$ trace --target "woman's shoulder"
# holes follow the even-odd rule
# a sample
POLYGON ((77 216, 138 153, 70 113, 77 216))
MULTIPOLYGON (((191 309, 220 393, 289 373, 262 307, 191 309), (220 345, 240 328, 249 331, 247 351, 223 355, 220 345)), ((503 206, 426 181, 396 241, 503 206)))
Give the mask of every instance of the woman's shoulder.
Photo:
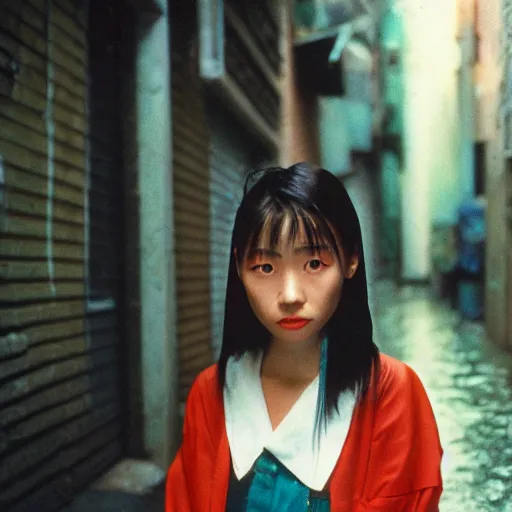
POLYGON ((218 364, 215 363, 201 371, 196 377, 190 391, 189 397, 192 398, 210 398, 212 395, 219 394, 220 390, 219 386, 218 369, 218 364))
POLYGON ((379 358, 380 368, 377 390, 379 398, 388 397, 403 400, 409 397, 412 398, 418 395, 426 395, 424 386, 415 370, 407 364, 391 356, 381 353, 379 358))
POLYGON ((433 409, 426 390, 417 373, 409 365, 389 356, 380 355, 381 364, 379 380, 377 386, 376 407, 374 407, 376 436, 385 440, 397 436, 403 440, 407 440, 411 446, 417 444, 429 444, 432 453, 441 454, 439 435, 433 409))
POLYGON ((185 408, 185 417, 194 422, 203 424, 206 421, 211 424, 220 422, 223 415, 223 406, 222 393, 219 386, 219 382, 217 374, 217 364, 214 364, 201 371, 196 377, 189 391, 185 408))
POLYGON ((419 378, 417 374, 413 368, 407 364, 389 355, 380 352, 379 358, 380 364, 380 381, 386 385, 396 385, 401 386, 410 384, 410 382, 419 378))
POLYGON ((440 463, 442 455, 442 449, 435 419, 427 394, 416 372, 407 364, 383 353, 380 357, 380 373, 374 373, 378 378, 361 407, 353 439, 357 441, 361 439, 369 440, 367 444, 354 442, 353 447, 367 446, 365 463, 368 500, 375 500, 375 511, 386 503, 390 510, 419 510, 412 502, 420 498, 415 493, 441 486, 440 463))
POLYGON ((198 374, 196 378, 196 382, 199 386, 203 387, 209 387, 218 385, 218 365, 219 364, 215 363, 204 369, 198 374))

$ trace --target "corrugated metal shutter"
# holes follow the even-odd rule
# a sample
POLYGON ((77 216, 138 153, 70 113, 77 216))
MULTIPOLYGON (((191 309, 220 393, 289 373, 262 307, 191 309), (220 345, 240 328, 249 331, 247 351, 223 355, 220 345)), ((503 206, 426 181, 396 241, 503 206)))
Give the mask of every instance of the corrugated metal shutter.
POLYGON ((84 283, 88 272, 85 255, 87 207, 85 189, 86 150, 87 46, 87 15, 68 0, 32 0, 28 2, 6 2, 0 7, 0 55, 19 63, 19 73, 11 77, 3 73, 0 82, 0 154, 3 158, 5 184, 0 226, 0 412, 0 510, 59 510, 76 492, 119 457, 122 450, 118 379, 118 358, 111 314, 98 320, 98 329, 91 337, 86 325, 84 283))
POLYGON ((253 169, 265 159, 265 154, 257 151, 253 142, 245 133, 244 128, 240 126, 227 111, 211 109, 209 113, 212 140, 210 156, 210 192, 211 196, 210 215, 210 243, 211 247, 210 260, 211 285, 212 344, 215 358, 219 356, 222 340, 223 324, 227 278, 227 273, 229 262, 232 231, 237 208, 242 198, 244 181, 247 172, 253 169))
POLYGON ((208 165, 209 139, 205 115, 203 94, 194 59, 190 54, 186 43, 192 35, 184 30, 184 19, 176 12, 171 19, 182 26, 173 28, 173 68, 172 77, 174 181, 174 207, 176 238, 176 253, 178 331, 180 382, 180 401, 185 402, 191 384, 198 373, 212 363, 210 314, 209 251, 209 169, 208 165))

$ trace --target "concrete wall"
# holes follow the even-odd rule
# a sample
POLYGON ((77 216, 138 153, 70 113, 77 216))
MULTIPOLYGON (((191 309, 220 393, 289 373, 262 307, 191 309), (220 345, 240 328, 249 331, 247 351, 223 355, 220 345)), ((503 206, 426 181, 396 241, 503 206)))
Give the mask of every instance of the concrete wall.
POLYGON ((351 143, 350 126, 348 119, 347 101, 341 97, 319 97, 318 102, 319 128, 320 152, 320 159, 319 164, 325 168, 338 175, 348 173, 351 169, 351 143))
POLYGON ((293 41, 292 16, 293 1, 283 2, 282 11, 283 35, 284 33, 282 52, 283 57, 281 82, 282 88, 282 111, 280 161, 280 165, 287 166, 300 161, 307 161, 314 164, 319 164, 320 158, 317 118, 318 120, 316 97, 302 90, 296 76, 294 68, 293 41))
POLYGON ((401 190, 401 174, 400 163, 395 152, 386 151, 382 156, 382 163, 379 175, 380 180, 378 192, 380 195, 380 205, 381 209, 378 218, 378 224, 380 243, 380 252, 383 275, 387 277, 396 277, 399 267, 400 243, 401 190))
POLYGON ((475 65, 476 111, 476 139, 483 141, 489 141, 497 136, 497 106, 499 90, 499 85, 502 75, 502 64, 499 59, 500 53, 500 32, 499 27, 502 22, 500 12, 501 0, 477 0, 475 25, 475 29, 479 39, 477 50, 477 61, 475 65))
POLYGON ((403 25, 403 18, 393 1, 389 1, 388 6, 381 19, 379 45, 380 49, 382 90, 382 101, 387 105, 393 106, 398 110, 398 114, 394 123, 387 127, 388 133, 399 134, 402 130, 403 102, 403 82, 404 78, 403 73, 403 46, 404 42, 403 25), (395 63, 390 63, 390 58, 392 54, 398 56, 399 60, 395 63))
POLYGON ((174 455, 178 430, 176 312, 174 252, 174 224, 172 204, 172 182, 171 86, 169 16, 166 0, 157 0, 163 14, 157 19, 141 16, 139 22, 136 72, 138 170, 140 202, 140 289, 141 311, 141 365, 144 431, 144 447, 149 458, 163 469, 168 467, 174 455))
POLYGON ((458 132, 457 51, 455 40, 456 16, 456 0, 412 0, 398 4, 404 15, 404 71, 405 75, 404 92, 404 163, 402 205, 402 278, 409 280, 422 280, 428 278, 430 273, 430 230, 433 223, 455 222, 459 200, 458 132))
POLYGON ((320 157, 320 165, 339 176, 352 172, 351 151, 369 151, 372 146, 371 128, 372 122, 372 110, 370 104, 341 97, 318 97, 318 114, 320 157))
POLYGON ((457 32, 460 51, 460 66, 458 75, 459 83, 459 128, 460 142, 459 147, 460 197, 461 201, 471 200, 475 194, 475 151, 474 147, 475 141, 475 87, 473 70, 475 57, 474 47, 475 43, 474 22, 475 0, 459 0, 458 19, 458 28, 457 32))
MULTIPOLYGON (((388 0, 381 20, 379 44, 380 50, 380 65, 382 101, 388 109, 393 110, 393 118, 386 122, 385 133, 389 135, 403 137, 403 114, 404 98, 403 83, 404 79, 403 70, 403 19, 393 0, 388 0)), ((401 183, 401 164, 398 153, 390 151, 384 151, 381 161, 380 178, 380 198, 381 214, 379 218, 381 261, 383 274, 388 277, 396 277, 399 268, 400 252, 401 183)))
POLYGON ((510 249, 510 230, 507 226, 506 212, 507 190, 507 173, 503 152, 503 130, 499 112, 502 99, 500 93, 503 68, 501 41, 503 26, 501 7, 501 0, 478 0, 477 29, 480 35, 479 60, 479 83, 481 99, 479 103, 480 120, 485 123, 485 129, 481 133, 486 139, 486 162, 485 191, 488 204, 487 215, 486 273, 485 294, 486 324, 487 332, 493 341, 503 346, 510 345, 508 329, 510 320, 507 314, 507 306, 511 301, 508 291, 511 273, 508 269, 508 260, 510 249))

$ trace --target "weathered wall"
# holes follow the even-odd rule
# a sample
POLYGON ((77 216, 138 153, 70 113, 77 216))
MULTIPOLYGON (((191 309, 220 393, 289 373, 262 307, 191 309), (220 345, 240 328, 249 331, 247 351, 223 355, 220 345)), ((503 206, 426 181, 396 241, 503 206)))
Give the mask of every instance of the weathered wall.
POLYGON ((282 88, 281 127, 281 138, 280 161, 281 165, 287 166, 300 161, 307 161, 314 164, 319 164, 320 160, 317 102, 315 97, 302 89, 297 79, 294 67, 292 13, 292 1, 283 2, 282 13, 283 40, 282 53, 283 57, 281 82, 282 88))
MULTIPOLYGON (((383 129, 387 137, 396 143, 403 139, 403 108, 404 104, 403 89, 404 76, 403 71, 403 19, 393 0, 388 0, 384 13, 381 19, 379 44, 380 50, 381 87, 382 101, 385 105, 387 112, 385 125, 383 129)), ((382 155, 380 174, 380 197, 381 211, 379 216, 381 260, 383 273, 388 277, 397 277, 399 270, 400 250, 401 184, 400 180, 402 171, 399 151, 392 151, 387 148, 382 155)))
POLYGON ((120 416, 122 407, 117 388, 119 355, 108 326, 103 324, 104 336, 92 336, 86 322, 87 232, 88 124, 86 106, 88 94, 88 44, 87 13, 69 0, 34 0, 29 2, 7 1, 0 6, 0 46, 19 66, 19 73, 0 78, 0 154, 3 160, 2 202, 0 213, 0 361, 0 427, 2 434, 0 445, 0 509, 6 510, 15 505, 29 509, 59 509, 66 500, 123 453, 120 416))
POLYGON ((476 106, 474 72, 475 50, 475 0, 459 0, 458 11, 458 26, 457 35, 460 51, 460 66, 458 72, 458 91, 459 97, 458 101, 459 151, 459 193, 461 202, 471 200, 475 195, 475 114, 476 106))
POLYGON ((502 43, 503 31, 511 25, 506 16, 512 9, 511 1, 488 0, 478 0, 477 25, 480 37, 479 56, 481 71, 483 101, 480 108, 486 120, 486 163, 485 190, 487 201, 487 219, 486 270, 485 303, 487 332, 493 341, 503 346, 510 345, 510 315, 507 309, 510 303, 510 253, 510 228, 507 224, 506 210, 507 194, 507 171, 503 151, 504 132, 503 127, 503 119, 500 115, 503 99, 501 93, 504 61, 503 57, 512 51, 511 46, 502 48, 502 43))
POLYGON ((430 273, 430 234, 431 224, 455 222, 459 202, 458 127, 457 109, 458 99, 456 72, 457 56, 455 37, 455 23, 456 7, 455 0, 435 0, 428 2, 416 0, 412 2, 399 2, 404 14, 404 167, 402 182, 402 278, 420 280, 428 278, 430 273))
POLYGON ((178 363, 176 305, 177 296, 175 268, 175 212, 172 207, 177 201, 174 194, 174 170, 173 166, 171 84, 170 14, 167 0, 155 0, 154 4, 158 6, 161 13, 158 17, 140 16, 137 33, 138 48, 136 54, 137 86, 137 132, 139 213, 140 225, 140 294, 141 300, 140 361, 142 388, 144 454, 165 472, 174 458, 177 447, 176 439, 180 430, 178 410, 178 363))
POLYGON ((197 23, 195 15, 195 4, 187 5, 181 2, 171 2, 172 36, 172 50, 173 156, 174 210, 176 243, 175 248, 177 287, 177 328, 179 359, 179 401, 184 404, 191 385, 199 372, 213 362, 211 344, 209 242, 209 152, 210 140, 207 125, 204 91, 198 73, 197 23))

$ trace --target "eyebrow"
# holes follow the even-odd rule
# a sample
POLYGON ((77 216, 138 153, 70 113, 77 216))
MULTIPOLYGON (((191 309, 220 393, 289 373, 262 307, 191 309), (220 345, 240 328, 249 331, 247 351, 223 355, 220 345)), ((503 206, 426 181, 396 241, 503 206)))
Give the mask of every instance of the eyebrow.
MULTIPOLYGON (((331 245, 321 244, 307 244, 294 249, 294 254, 313 254, 321 252, 326 250, 331 251, 331 245)), ((250 250, 248 254, 248 258, 259 256, 279 258, 282 258, 282 255, 278 252, 272 249, 264 248, 255 248, 250 250)))

